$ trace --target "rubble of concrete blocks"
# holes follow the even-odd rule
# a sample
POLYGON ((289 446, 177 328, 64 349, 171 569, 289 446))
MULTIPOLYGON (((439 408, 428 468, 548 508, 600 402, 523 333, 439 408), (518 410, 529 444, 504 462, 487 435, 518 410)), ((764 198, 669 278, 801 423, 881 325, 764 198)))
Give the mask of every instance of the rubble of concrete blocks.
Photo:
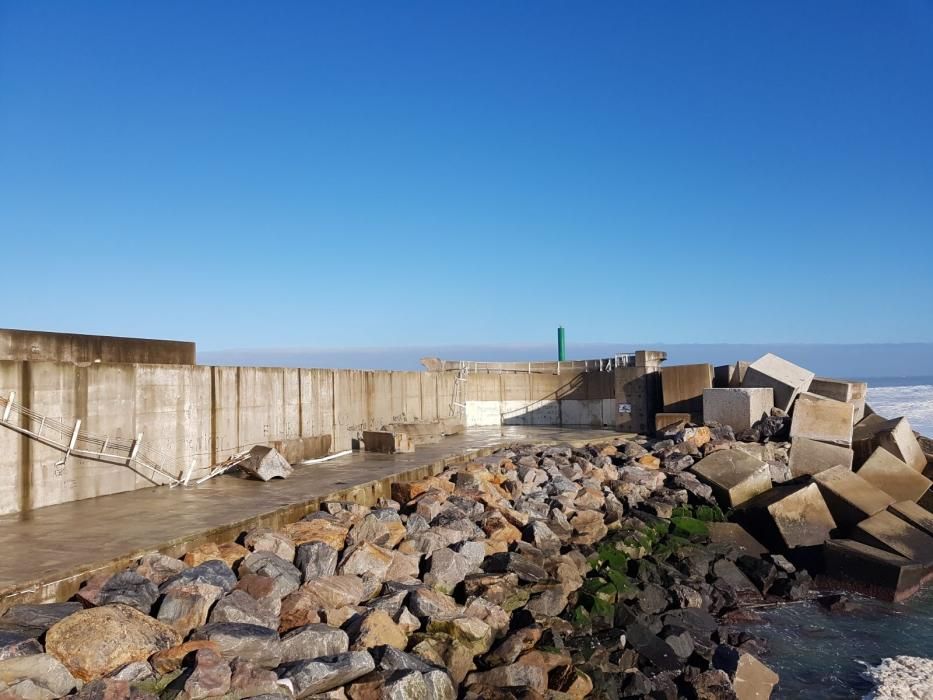
POLYGON ((715 367, 713 387, 703 391, 704 422, 715 435, 690 470, 709 487, 723 508, 733 508, 733 518, 768 548, 805 562, 829 585, 838 584, 879 597, 901 600, 933 577, 933 492, 928 465, 933 465, 933 441, 915 435, 907 419, 879 417, 866 403, 866 383, 823 377, 769 353, 753 362, 715 367), (779 449, 763 450, 769 444, 779 446, 787 458, 774 459, 779 449), (775 463, 785 462, 785 477, 779 479, 775 463), (718 439, 731 432, 738 442, 718 439))

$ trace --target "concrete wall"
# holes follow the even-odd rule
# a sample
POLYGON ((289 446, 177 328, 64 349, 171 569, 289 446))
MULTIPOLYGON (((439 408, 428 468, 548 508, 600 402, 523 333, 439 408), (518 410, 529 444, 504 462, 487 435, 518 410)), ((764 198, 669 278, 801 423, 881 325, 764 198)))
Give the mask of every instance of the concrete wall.
POLYGON ((165 364, 195 364, 196 347, 193 342, 144 339, 5 329, 0 329, 0 360, 57 361, 80 363, 142 363, 165 364))

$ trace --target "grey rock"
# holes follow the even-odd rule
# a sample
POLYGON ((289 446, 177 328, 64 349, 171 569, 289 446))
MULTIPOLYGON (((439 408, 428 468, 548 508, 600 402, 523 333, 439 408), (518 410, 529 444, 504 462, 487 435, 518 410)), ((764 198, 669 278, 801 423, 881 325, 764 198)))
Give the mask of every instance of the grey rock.
POLYGON ((187 569, 167 580, 160 587, 160 592, 165 593, 175 587, 192 583, 201 583, 216 586, 228 594, 236 585, 237 579, 232 569, 224 561, 213 559, 204 562, 194 567, 187 569))
POLYGON ((82 604, 75 602, 67 603, 35 604, 26 604, 14 605, 0 617, 0 630, 11 631, 38 638, 43 634, 53 625, 68 616, 83 609, 82 604))
POLYGON ((277 671, 279 678, 290 682, 297 700, 341 686, 374 670, 376 666, 371 655, 363 651, 354 651, 317 659, 299 661, 283 665, 277 671))
POLYGON ((117 680, 121 680, 133 683, 142 681, 152 677, 155 673, 151 665, 146 661, 137 661, 125 665, 109 674, 108 677, 117 680))
POLYGON ((122 603, 134 608, 146 614, 150 613, 159 595, 159 590, 154 582, 134 571, 123 571, 112 576, 101 588, 98 601, 102 605, 122 603))
POLYGON ((159 552, 152 552, 142 557, 135 571, 139 574, 147 578, 158 586, 170 578, 180 573, 188 567, 182 560, 165 555, 159 552))
POLYGON ((416 671, 393 674, 386 680, 382 696, 388 700, 427 700, 428 692, 428 686, 422 674, 416 671))
POLYGON ((334 655, 349 651, 349 639, 347 633, 340 629, 324 624, 311 624, 291 630, 281 637, 282 663, 286 663, 334 655))
POLYGON ((269 577, 275 581, 274 590, 280 599, 297 590, 302 580, 302 574, 292 563, 269 551, 254 551, 240 563, 239 572, 241 577, 247 573, 269 577))
POLYGON ((0 661, 5 659, 42 653, 43 649, 35 637, 22 633, 23 632, 4 630, 0 629, 0 661))
POLYGON ((234 590, 216 603, 210 613, 209 622, 214 623, 242 623, 277 629, 279 624, 279 618, 270 608, 244 591, 240 590, 234 590))
POLYGON ((435 550, 431 557, 431 564, 429 572, 424 577, 424 583, 444 593, 451 594, 456 586, 475 568, 473 563, 465 556, 448 548, 435 550))
POLYGON ((267 528, 257 528, 247 533, 244 539, 244 546, 254 552, 270 552, 289 562, 293 561, 295 557, 295 543, 284 533, 267 528))
POLYGON ((209 640, 217 643, 224 658, 230 661, 238 657, 264 668, 274 668, 281 663, 281 644, 279 636, 276 631, 269 628, 256 625, 240 623, 211 623, 195 630, 191 636, 191 640, 209 640))
POLYGON ((455 700, 457 694, 451 678, 446 671, 438 669, 427 672, 423 674, 424 679, 427 686, 427 700, 455 700))
POLYGON ((414 671, 425 673, 434 669, 434 667, 427 663, 420 657, 395 648, 390 646, 386 646, 372 650, 372 652, 377 662, 377 666, 379 670, 388 672, 403 671, 414 671))
POLYGON ((299 546, 296 550, 295 563, 301 574, 303 583, 319 577, 335 575, 339 556, 337 550, 323 542, 310 542, 299 546))
POLYGON ((0 684, 5 684, 13 687, 13 694, 16 695, 15 686, 20 682, 29 681, 31 686, 35 686, 52 694, 47 697, 53 698, 62 697, 71 691, 76 685, 75 679, 63 664, 51 654, 34 654, 34 655, 15 657, 0 661, 0 684))

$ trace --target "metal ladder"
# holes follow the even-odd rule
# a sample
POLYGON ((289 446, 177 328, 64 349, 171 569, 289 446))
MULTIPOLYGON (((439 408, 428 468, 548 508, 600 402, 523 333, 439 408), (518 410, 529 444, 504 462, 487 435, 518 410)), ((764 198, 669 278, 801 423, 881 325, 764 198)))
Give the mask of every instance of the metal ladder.
POLYGON ((465 419, 466 397, 466 383, 469 372, 468 363, 462 360, 459 365, 458 373, 455 379, 449 413, 450 417, 465 419))

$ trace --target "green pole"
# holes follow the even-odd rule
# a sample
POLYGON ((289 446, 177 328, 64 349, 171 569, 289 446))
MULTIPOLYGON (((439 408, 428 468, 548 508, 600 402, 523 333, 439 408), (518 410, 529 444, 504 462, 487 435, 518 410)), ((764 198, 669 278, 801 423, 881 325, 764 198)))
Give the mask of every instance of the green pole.
POLYGON ((565 338, 565 330, 562 326, 558 328, 558 361, 565 361, 566 357, 565 338))

